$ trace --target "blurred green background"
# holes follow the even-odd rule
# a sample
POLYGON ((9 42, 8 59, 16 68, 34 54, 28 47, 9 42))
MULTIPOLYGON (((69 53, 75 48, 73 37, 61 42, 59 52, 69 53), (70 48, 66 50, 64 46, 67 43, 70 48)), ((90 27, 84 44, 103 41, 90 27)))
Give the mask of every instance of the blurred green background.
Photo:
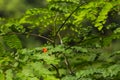
POLYGON ((22 16, 24 12, 28 9, 34 8, 45 7, 46 5, 46 1, 44 0, 0 0, 0 17, 18 17, 22 16))

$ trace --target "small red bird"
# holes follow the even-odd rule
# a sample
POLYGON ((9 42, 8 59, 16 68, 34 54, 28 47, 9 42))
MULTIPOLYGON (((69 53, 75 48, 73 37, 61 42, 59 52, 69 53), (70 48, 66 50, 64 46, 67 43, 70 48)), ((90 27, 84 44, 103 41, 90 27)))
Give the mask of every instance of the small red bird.
POLYGON ((46 53, 47 52, 47 48, 44 47, 42 50, 43 53, 46 53))

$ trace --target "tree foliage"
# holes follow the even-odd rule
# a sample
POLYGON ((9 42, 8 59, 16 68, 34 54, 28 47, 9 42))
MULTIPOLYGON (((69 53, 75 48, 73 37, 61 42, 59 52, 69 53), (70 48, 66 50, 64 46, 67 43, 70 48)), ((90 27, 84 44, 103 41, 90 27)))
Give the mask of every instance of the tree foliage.
POLYGON ((0 18, 0 51, 1 49, 0 56, 0 76, 1 80, 120 80, 120 67, 119 62, 120 50, 118 43, 114 40, 119 40, 120 36, 120 28, 119 30, 120 22, 119 24, 120 16, 120 0, 91 0, 93 1, 88 0, 84 1, 85 0, 47 0, 47 7, 43 8, 35 8, 27 10, 23 16, 19 18, 0 18), (21 37, 23 35, 27 37, 33 36, 37 38, 43 39, 44 43, 38 47, 30 49, 22 46, 25 44, 21 37), (42 48, 47 48, 47 52, 42 52, 42 48))

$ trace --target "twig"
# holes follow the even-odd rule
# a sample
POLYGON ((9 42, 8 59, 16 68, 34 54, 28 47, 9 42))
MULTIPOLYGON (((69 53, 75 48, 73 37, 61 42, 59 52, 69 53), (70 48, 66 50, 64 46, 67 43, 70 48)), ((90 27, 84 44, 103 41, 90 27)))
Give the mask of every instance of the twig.
POLYGON ((63 43, 60 33, 58 33, 59 41, 60 39, 60 43, 62 46, 63 43))
POLYGON ((68 20, 73 14, 73 13, 77 11, 82 4, 80 5, 78 5, 75 10, 72 11, 69 16, 65 19, 63 23, 59 28, 57 31, 55 36, 57 36, 58 32, 61 30, 68 20))
POLYGON ((57 73, 57 77, 61 78, 60 77, 59 69, 55 66, 55 65, 51 64, 55 69, 57 73))
POLYGON ((12 32, 7 34, 13 34, 24 35, 28 35, 38 37, 45 39, 52 43, 54 42, 54 41, 44 36, 36 34, 31 33, 27 34, 29 33, 22 33, 12 32))
POLYGON ((53 32, 54 30, 53 35, 54 35, 53 38, 54 36, 54 41, 53 45, 55 48, 56 42, 56 35, 55 37, 56 33, 56 22, 58 14, 57 12, 55 15, 54 21, 53 32))
POLYGON ((66 66, 69 71, 70 74, 73 75, 74 75, 74 73, 71 68, 71 66, 65 54, 63 54, 64 58, 65 58, 65 62, 66 66))

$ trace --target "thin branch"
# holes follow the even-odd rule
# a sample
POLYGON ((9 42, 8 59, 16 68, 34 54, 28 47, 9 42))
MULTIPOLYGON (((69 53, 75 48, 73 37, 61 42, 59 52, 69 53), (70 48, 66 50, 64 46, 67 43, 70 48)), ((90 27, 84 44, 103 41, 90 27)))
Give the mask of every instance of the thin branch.
POLYGON ((73 75, 74 75, 74 73, 71 68, 71 66, 65 54, 63 54, 64 58, 65 58, 65 62, 66 66, 69 71, 70 74, 73 75))
POLYGON ((62 46, 63 43, 60 33, 58 33, 59 41, 60 39, 60 43, 62 46))
POLYGON ((58 12, 55 14, 54 23, 53 29, 54 33, 53 31, 54 38, 54 42, 53 46, 55 47, 56 43, 56 35, 55 37, 56 33, 56 22, 58 14, 58 12))
POLYGON ((61 78, 60 77, 59 69, 55 66, 56 65, 51 64, 52 67, 54 67, 57 73, 57 77, 61 78))
POLYGON ((50 39, 44 36, 35 34, 28 34, 32 36, 40 37, 47 40, 52 43, 53 43, 53 40, 50 39))
POLYGON ((61 25, 57 31, 55 36, 57 36, 58 33, 63 27, 69 19, 73 14, 73 13, 77 11, 82 4, 80 5, 78 5, 75 10, 73 10, 70 14, 64 21, 62 25, 61 25))
POLYGON ((28 35, 38 37, 45 39, 50 42, 53 43, 54 41, 44 36, 36 34, 30 33, 32 34, 28 33, 30 34, 26 33, 20 33, 12 32, 7 34, 13 34, 24 35, 28 35))

